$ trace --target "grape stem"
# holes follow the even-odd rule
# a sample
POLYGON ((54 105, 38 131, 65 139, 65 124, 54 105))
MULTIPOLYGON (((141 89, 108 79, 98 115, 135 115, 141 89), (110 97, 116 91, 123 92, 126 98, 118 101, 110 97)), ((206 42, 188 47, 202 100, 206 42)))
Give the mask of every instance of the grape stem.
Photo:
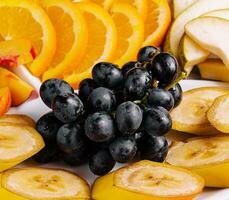
POLYGON ((172 83, 165 88, 167 90, 171 89, 172 88, 178 83, 182 80, 187 78, 187 73, 185 72, 181 72, 177 79, 172 83))

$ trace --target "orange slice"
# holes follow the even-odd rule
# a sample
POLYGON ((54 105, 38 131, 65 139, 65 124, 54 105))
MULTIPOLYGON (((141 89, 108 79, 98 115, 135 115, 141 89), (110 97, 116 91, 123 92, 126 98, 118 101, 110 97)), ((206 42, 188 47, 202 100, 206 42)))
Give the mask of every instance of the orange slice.
POLYGON ((144 23, 141 17, 138 13, 136 9, 132 6, 128 4, 124 3, 116 3, 118 4, 114 4, 110 11, 112 17, 114 21, 117 28, 118 35, 118 41, 116 50, 113 58, 115 63, 121 66, 128 62, 128 61, 133 60, 135 59, 139 49, 141 47, 144 37, 144 23))
POLYGON ((94 3, 86 2, 79 2, 81 3, 76 3, 76 7, 81 10, 82 13, 86 20, 89 32, 88 43, 85 56, 84 57, 80 64, 77 65, 73 74, 69 75, 66 75, 65 80, 70 83, 73 87, 77 88, 81 80, 91 77, 91 71, 93 66, 97 63, 103 61, 111 61, 113 57, 114 53, 116 49, 117 35, 117 31, 113 20, 106 10, 94 3))
POLYGON ((148 2, 147 1, 149 0, 115 0, 115 3, 127 3, 135 7, 140 15, 141 15, 142 19, 145 21, 147 17, 148 6, 148 2))
POLYGON ((55 51, 55 31, 50 20, 44 10, 35 3, 29 0, 0 0, 0 34, 4 40, 21 39, 27 39, 31 41, 33 46, 35 49, 37 56, 30 66, 28 66, 30 70, 35 76, 39 76, 46 70, 50 63, 52 59, 53 55, 55 51))
POLYGON ((51 78, 63 78, 63 74, 68 72, 72 72, 73 70, 79 63, 83 57, 86 49, 88 37, 87 26, 85 21, 82 15, 73 2, 66 0, 43 0, 42 4, 51 20, 56 31, 57 41, 57 46, 55 54, 53 59, 48 70, 44 73, 43 78, 44 81, 51 78))
POLYGON ((148 6, 147 18, 145 22, 145 38, 144 36, 145 41, 143 42, 143 46, 153 45, 154 46, 160 46, 166 34, 168 29, 171 22, 171 11, 167 0, 147 0, 148 6))
POLYGON ((109 9, 114 2, 116 0, 90 0, 93 2, 100 5, 106 9, 107 11, 109 9))

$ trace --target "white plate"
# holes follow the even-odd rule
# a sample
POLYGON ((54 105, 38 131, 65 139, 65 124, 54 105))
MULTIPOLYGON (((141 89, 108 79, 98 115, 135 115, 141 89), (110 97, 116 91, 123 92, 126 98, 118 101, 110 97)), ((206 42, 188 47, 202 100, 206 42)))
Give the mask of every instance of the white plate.
MULTIPOLYGON (((22 105, 16 108, 12 108, 9 113, 25 114, 30 116, 35 120, 39 119, 42 115, 50 111, 43 103, 40 98, 39 99, 31 100, 31 99, 26 102, 22 105)), ((229 83, 224 83, 211 81, 193 80, 185 80, 180 82, 184 91, 200 87, 215 86, 224 87, 229 89, 229 83)), ((62 163, 57 163, 55 164, 41 165, 42 167, 46 167, 59 168, 66 169, 75 172, 86 179, 91 184, 92 184, 96 177, 88 170, 88 166, 84 166, 72 168, 67 167, 62 163)), ((229 189, 208 189, 198 198, 196 199, 198 200, 229 200, 229 189)), ((22 76, 31 84, 38 90, 40 85, 40 81, 29 74, 25 68, 21 67, 17 69, 17 74, 19 74, 22 76)), ((31 161, 27 161, 21 165, 19 165, 19 167, 30 166, 35 164, 31 161)), ((117 164, 115 168, 122 166, 117 164)))

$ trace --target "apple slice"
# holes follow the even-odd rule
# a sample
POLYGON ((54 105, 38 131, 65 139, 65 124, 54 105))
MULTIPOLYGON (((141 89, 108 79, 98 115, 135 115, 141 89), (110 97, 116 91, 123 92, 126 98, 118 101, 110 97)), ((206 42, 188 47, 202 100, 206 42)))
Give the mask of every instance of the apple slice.
POLYGON ((182 68, 188 73, 186 74, 190 74, 192 70, 195 65, 205 61, 208 57, 210 54, 210 52, 202 48, 196 43, 191 40, 186 34, 182 39, 181 42, 178 55, 179 55, 180 64, 184 67, 182 68))
POLYGON ((229 67, 229 46, 225 40, 227 37, 229 33, 229 20, 223 19, 224 18, 212 17, 211 17, 206 16, 195 19, 187 24, 185 27, 186 33, 191 39, 197 43, 203 48, 213 53, 221 58, 225 64, 225 65, 229 67))
POLYGON ((174 22, 167 37, 168 37, 166 43, 166 50, 172 53, 176 56, 178 56, 178 51, 180 42, 182 37, 183 37, 185 30, 185 25, 190 21, 194 19, 199 17, 204 14, 215 10, 224 9, 229 9, 229 1, 227 0, 198 0, 177 17, 177 18, 174 22))
POLYGON ((172 1, 173 13, 175 19, 179 14, 180 14, 186 9, 198 0, 174 0, 172 1))
POLYGON ((216 80, 220 81, 229 82, 229 70, 221 60, 213 59, 209 59, 204 62, 199 64, 198 63, 198 68, 200 72, 202 78, 205 79, 216 80))
POLYGON ((148 161, 142 161, 120 169, 96 180, 93 187, 92 192, 92 199, 97 200, 140 200, 190 200, 194 199, 202 192, 204 183, 203 179, 199 176, 194 173, 190 172, 190 171, 164 164, 148 161))
POLYGON ((8 87, 3 87, 5 88, 0 88, 0 116, 4 115, 10 108, 11 104, 11 95, 10 91, 8 87))
POLYGON ((205 179, 205 186, 210 187, 229 187, 229 172, 228 174, 229 166, 229 136, 219 136, 215 137, 208 137, 192 139, 186 142, 182 142, 178 143, 171 148, 167 156, 166 160, 169 164, 185 168, 197 173, 205 179))

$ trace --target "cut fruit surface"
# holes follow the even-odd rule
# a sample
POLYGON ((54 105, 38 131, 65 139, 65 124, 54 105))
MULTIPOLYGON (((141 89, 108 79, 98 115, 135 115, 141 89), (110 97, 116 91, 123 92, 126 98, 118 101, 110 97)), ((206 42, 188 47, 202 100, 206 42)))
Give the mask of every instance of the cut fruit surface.
POLYGON ((118 64, 120 67, 122 66, 129 61, 135 59, 144 39, 144 23, 142 19, 138 13, 137 12, 135 8, 128 4, 124 3, 118 3, 113 5, 110 11, 112 17, 115 23, 117 30, 117 37, 118 41, 115 53, 113 57, 114 63, 118 64))
POLYGON ((220 96, 228 94, 229 91, 225 89, 211 87, 208 87, 204 88, 199 88, 184 92, 183 99, 180 105, 171 112, 171 116, 173 121, 173 129, 178 131, 190 133, 198 135, 202 135, 217 134, 218 132, 210 123, 207 118, 207 113, 209 109, 212 105, 215 99, 220 96))
POLYGON ((222 61, 215 59, 210 59, 202 63, 198 64, 198 68, 200 72, 202 78, 205 79, 215 80, 229 82, 229 70, 222 61))
MULTIPOLYGON (((0 194, 6 190, 23 197, 26 199, 42 200, 40 199, 52 200, 56 199, 61 200, 66 200, 64 199, 73 200, 85 200, 90 199, 90 194, 89 187, 85 181, 76 175, 66 171, 54 169, 36 168, 24 168, 20 169, 15 169, 9 170, 3 173, 1 177, 2 187, 0 190, 0 194)), ((13 198, 12 200, 17 200, 13 198)))
POLYGON ((214 0, 198 0, 177 17, 172 26, 167 37, 166 46, 166 50, 171 52, 172 53, 176 56, 178 55, 178 51, 180 42, 182 37, 183 37, 185 30, 185 25, 190 21, 206 13, 216 10, 229 8, 229 1, 227 0, 220 0, 222 1, 214 0))
POLYGON ((0 117, 0 123, 10 123, 15 124, 28 126, 35 127, 35 121, 33 119, 26 115, 9 114, 8 114, 5 115, 0 117))
POLYGON ((0 116, 4 115, 9 109, 10 109, 12 100, 11 97, 10 89, 7 87, 2 87, 4 88, 0 88, 0 116))
POLYGON ((181 42, 178 55, 179 57, 180 62, 183 67, 183 69, 188 73, 186 74, 190 74, 192 70, 195 65, 205 61, 208 57, 210 54, 210 52, 206 50, 201 47, 196 43, 191 40, 186 34, 181 41, 181 42))
POLYGON ((42 5, 45 9, 56 31, 57 42, 56 47, 56 51, 49 68, 43 75, 43 81, 52 78, 63 78, 63 74, 73 71, 78 64, 79 64, 85 53, 88 39, 88 32, 85 20, 84 20, 83 16, 73 2, 66 0, 42 0, 42 5))
POLYGON ((88 44, 86 50, 86 54, 80 64, 79 64, 71 75, 66 75, 65 80, 71 84, 74 88, 78 87, 81 80, 91 77, 91 71, 93 66, 97 63, 101 61, 111 61, 116 50, 117 35, 117 31, 113 20, 106 10, 105 10, 96 4, 88 2, 81 2, 76 4, 76 6, 81 12, 85 18, 87 23, 89 34, 88 40, 88 44))
POLYGON ((114 2, 116 0, 90 0, 93 2, 100 5, 107 10, 109 10, 111 6, 114 2))
POLYGON ((224 38, 226 38, 229 33, 229 20, 227 20, 222 18, 214 17, 204 17, 206 16, 198 18, 190 22, 185 26, 185 30, 186 34, 190 37, 203 48, 211 52, 220 57, 223 61, 225 65, 229 67, 229 47, 225 42, 224 38), (217 31, 212 32, 213 28, 217 30, 217 31))
POLYGON ((115 199, 126 200, 176 200, 190 200, 195 198, 202 191, 204 183, 203 179, 197 175, 193 173, 183 169, 175 167, 170 166, 166 164, 162 164, 149 161, 142 161, 131 165, 127 167, 122 168, 104 177, 98 179, 95 183, 92 191, 92 195, 93 199, 98 200, 106 200, 106 195, 110 195, 111 200, 115 199))
POLYGON ((16 125, 17 124, 7 123, 0 123, 0 136, 1 140, 0 151, 1 152, 0 159, 0 170, 1 172, 9 168, 18 164, 32 156, 38 152, 44 147, 44 143, 42 138, 38 132, 34 129, 28 126, 16 125))
POLYGON ((0 20, 0 34, 4 40, 21 39, 28 39, 32 44, 36 52, 37 56, 33 62, 28 66, 31 72, 36 76, 40 76, 42 72, 46 70, 50 63, 52 58, 55 51, 55 31, 49 19, 44 10, 35 3, 29 0, 0 0, 0 15, 2 16, 0 20))
POLYGON ((225 96, 218 97, 214 102, 212 106, 209 110, 207 114, 208 119, 213 126, 218 130, 224 133, 229 133, 229 95, 223 95, 225 96))
POLYGON ((151 45, 156 46, 160 46, 163 40, 171 22, 171 11, 167 0, 147 0, 148 8, 147 14, 147 18, 145 21, 145 32, 144 41, 142 46, 146 46, 151 45))
POLYGON ((202 176, 205 180, 205 185, 211 187, 229 187, 229 175, 227 175, 226 171, 229 170, 229 136, 220 136, 216 137, 200 138, 192 139, 185 143, 181 142, 172 147, 169 152, 167 156, 166 161, 170 164, 181 167, 187 168, 197 173, 202 176))
POLYGON ((173 0, 172 3, 173 10, 174 14, 174 18, 175 18, 180 14, 186 9, 198 0, 173 0))
POLYGON ((25 101, 29 98, 31 94, 34 89, 28 84, 22 80, 17 76, 11 72, 6 69, 0 67, 0 87, 8 87, 10 90, 11 91, 12 103, 14 106, 19 105, 25 101))
POLYGON ((137 10, 140 16, 142 17, 143 21, 145 21, 147 17, 148 7, 148 3, 147 1, 149 0, 114 0, 114 3, 127 3, 135 7, 137 10))

